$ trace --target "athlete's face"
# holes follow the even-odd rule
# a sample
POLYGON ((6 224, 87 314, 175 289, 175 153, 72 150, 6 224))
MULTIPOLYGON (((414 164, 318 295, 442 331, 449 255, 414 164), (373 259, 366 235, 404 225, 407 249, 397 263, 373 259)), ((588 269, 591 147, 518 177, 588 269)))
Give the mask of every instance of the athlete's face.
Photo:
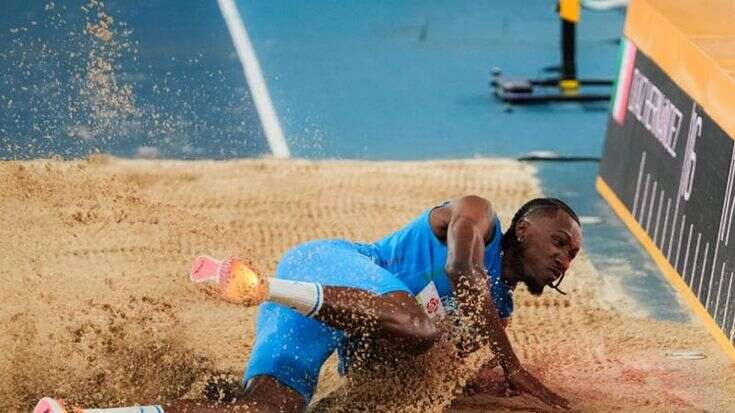
POLYGON ((582 239, 581 228, 567 213, 561 210, 549 213, 539 212, 520 221, 516 227, 516 234, 521 246, 521 262, 522 270, 521 279, 527 286, 530 292, 535 295, 541 295, 545 286, 553 285, 567 270, 580 249, 582 239))

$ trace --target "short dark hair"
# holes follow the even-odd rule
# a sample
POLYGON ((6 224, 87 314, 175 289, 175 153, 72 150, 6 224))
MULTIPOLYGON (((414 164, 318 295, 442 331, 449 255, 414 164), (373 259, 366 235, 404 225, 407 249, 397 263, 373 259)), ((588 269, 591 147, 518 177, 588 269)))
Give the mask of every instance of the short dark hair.
POLYGON ((581 225, 578 217, 569 205, 557 198, 536 198, 527 202, 519 208, 513 217, 510 225, 503 236, 502 243, 504 248, 513 246, 517 241, 515 234, 516 225, 523 219, 533 214, 541 212, 547 213, 562 210, 570 216, 576 223, 581 225))

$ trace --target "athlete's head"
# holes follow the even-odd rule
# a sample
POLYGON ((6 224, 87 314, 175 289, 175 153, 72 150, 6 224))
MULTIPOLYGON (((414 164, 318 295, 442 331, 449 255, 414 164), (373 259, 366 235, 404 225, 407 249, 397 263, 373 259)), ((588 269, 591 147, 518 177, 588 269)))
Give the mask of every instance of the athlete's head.
POLYGON ((509 227, 503 237, 503 249, 505 254, 511 254, 511 264, 516 278, 524 283, 532 294, 540 295, 546 285, 557 289, 570 265, 580 248, 582 240, 581 228, 577 214, 566 204, 557 198, 536 198, 526 203, 516 212, 509 227))

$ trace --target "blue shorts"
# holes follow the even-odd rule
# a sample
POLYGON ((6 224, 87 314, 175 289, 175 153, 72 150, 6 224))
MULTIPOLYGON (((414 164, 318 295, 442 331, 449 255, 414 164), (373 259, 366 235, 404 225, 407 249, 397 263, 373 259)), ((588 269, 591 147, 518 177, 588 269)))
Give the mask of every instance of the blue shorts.
MULTIPOLYGON (((255 376, 268 375, 301 394, 308 403, 312 397, 316 387, 321 365, 344 340, 344 333, 328 326, 317 320, 306 317, 289 308, 270 302, 266 302, 260 305, 256 323, 256 337, 244 378, 244 383, 255 376)), ((373 262, 363 245, 341 240, 318 240, 299 245, 284 254, 276 270, 276 277, 284 279, 317 282, 325 286, 337 286, 357 288, 381 295, 397 291, 411 292, 407 286, 394 275, 373 262)))

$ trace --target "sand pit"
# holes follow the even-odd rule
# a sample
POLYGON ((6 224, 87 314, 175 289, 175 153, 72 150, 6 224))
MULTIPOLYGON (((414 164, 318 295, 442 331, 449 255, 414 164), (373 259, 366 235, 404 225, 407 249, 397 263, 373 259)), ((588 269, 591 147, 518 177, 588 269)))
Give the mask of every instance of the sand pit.
MULTIPOLYGON (((509 160, 411 162, 295 161, 249 160, 222 162, 136 161, 97 157, 83 162, 38 161, 0 163, 0 279, 2 283, 0 318, 4 330, 0 338, 0 411, 27 411, 41 395, 55 395, 90 407, 153 403, 179 397, 199 397, 207 380, 214 375, 236 380, 241 376, 253 336, 255 311, 215 301, 186 279, 193 256, 203 253, 222 257, 238 254, 249 257, 261 271, 272 271, 284 249, 311 238, 339 237, 369 242, 404 224, 423 209, 459 194, 476 193, 493 200, 505 226, 519 203, 541 193, 531 167, 509 160)), ((575 411, 735 411, 735 368, 700 325, 636 319, 629 310, 602 297, 606 285, 582 253, 565 283, 569 296, 548 292, 539 299, 518 291, 510 336, 523 362, 544 381, 570 399, 575 411), (696 360, 675 360, 665 355, 676 350, 701 350, 707 358, 696 360)), ((483 395, 452 397, 460 387, 428 379, 417 385, 423 411, 479 412, 484 411, 545 411, 544 406, 528 397, 498 398, 483 395)), ((325 367, 317 398, 342 385, 331 360, 325 367)), ((373 401, 372 410, 398 409, 379 395, 373 401)), ((336 408, 350 407, 349 392, 336 408)), ((443 375, 428 365, 427 374, 443 375)))

